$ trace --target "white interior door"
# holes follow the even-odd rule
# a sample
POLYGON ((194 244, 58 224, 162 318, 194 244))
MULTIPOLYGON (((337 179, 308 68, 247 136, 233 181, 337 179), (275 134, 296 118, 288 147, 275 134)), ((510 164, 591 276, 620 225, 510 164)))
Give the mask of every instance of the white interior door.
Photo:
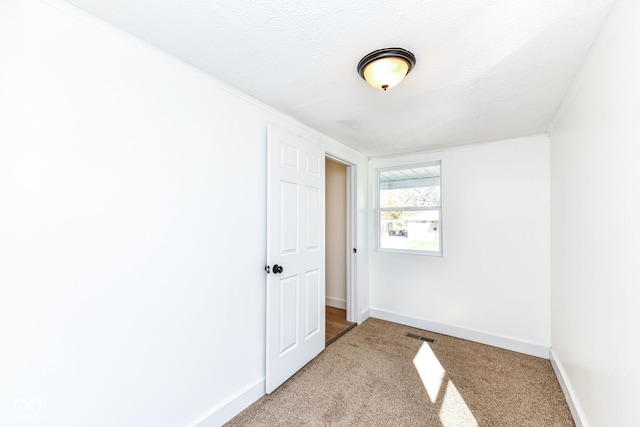
POLYGON ((266 392, 270 393, 322 351, 325 346, 325 229, 325 164, 324 151, 312 143, 283 129, 270 126, 268 138, 267 245, 267 266, 270 271, 267 276, 266 339, 266 392))

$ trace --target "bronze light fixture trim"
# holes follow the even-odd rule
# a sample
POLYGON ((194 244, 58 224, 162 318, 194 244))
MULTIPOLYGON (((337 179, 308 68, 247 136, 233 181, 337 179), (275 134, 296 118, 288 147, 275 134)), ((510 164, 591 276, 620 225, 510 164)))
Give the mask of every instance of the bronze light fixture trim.
POLYGON ((381 49, 371 52, 361 59, 357 66, 357 70, 361 77, 372 86, 385 91, 401 82, 408 73, 412 70, 416 63, 416 59, 413 53, 404 49, 395 47, 381 49))

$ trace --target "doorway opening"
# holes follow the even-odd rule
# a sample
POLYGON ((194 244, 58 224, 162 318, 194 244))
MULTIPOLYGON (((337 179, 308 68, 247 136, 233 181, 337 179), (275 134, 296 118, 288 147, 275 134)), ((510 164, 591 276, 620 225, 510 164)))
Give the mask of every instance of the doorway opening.
POLYGON ((355 221, 353 217, 355 205, 351 197, 355 194, 355 167, 332 157, 325 157, 325 189, 326 193, 325 208, 325 278, 326 282, 325 293, 325 340, 326 346, 356 326, 357 313, 354 304, 354 268, 356 251, 355 240, 353 234, 355 221))

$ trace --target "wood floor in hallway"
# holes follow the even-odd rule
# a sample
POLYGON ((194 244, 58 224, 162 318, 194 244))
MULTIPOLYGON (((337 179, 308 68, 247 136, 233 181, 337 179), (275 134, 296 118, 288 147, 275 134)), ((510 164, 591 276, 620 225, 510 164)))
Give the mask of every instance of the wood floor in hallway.
POLYGON ((346 321, 346 310, 329 306, 326 306, 326 317, 325 340, 327 346, 334 341, 355 326, 356 326, 356 323, 346 321))

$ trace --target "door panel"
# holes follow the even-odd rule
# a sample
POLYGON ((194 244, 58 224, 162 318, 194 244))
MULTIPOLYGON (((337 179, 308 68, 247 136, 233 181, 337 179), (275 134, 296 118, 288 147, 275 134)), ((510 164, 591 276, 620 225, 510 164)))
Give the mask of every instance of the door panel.
POLYGON ((306 190, 306 201, 307 207, 306 226, 307 234, 306 251, 318 251, 319 249, 320 236, 319 235, 320 227, 318 215, 319 211, 318 189, 307 187, 306 190))
POLYGON ((267 276, 266 391, 270 393, 324 349, 325 316, 324 235, 325 206, 324 151, 314 144, 280 128, 270 126, 268 141, 267 212, 267 260, 272 272, 267 276), (282 271, 276 271, 275 265, 281 267, 282 271))
POLYGON ((295 225, 298 220, 298 185, 290 182, 282 181, 280 183, 281 194, 280 221, 281 238, 280 245, 280 254, 283 255, 296 253, 298 245, 299 237, 298 233, 299 229, 295 225))
POLYGON ((279 298, 281 303, 280 308, 280 355, 282 355, 296 346, 298 336, 296 328, 298 322, 296 317, 299 311, 297 306, 298 304, 298 282, 297 277, 291 277, 280 280, 279 284, 280 292, 279 298))
POLYGON ((320 330, 319 305, 319 301, 320 297, 319 292, 319 275, 318 270, 306 273, 306 299, 307 309, 306 311, 307 315, 306 322, 306 338, 308 339, 312 334, 316 333, 320 330))

